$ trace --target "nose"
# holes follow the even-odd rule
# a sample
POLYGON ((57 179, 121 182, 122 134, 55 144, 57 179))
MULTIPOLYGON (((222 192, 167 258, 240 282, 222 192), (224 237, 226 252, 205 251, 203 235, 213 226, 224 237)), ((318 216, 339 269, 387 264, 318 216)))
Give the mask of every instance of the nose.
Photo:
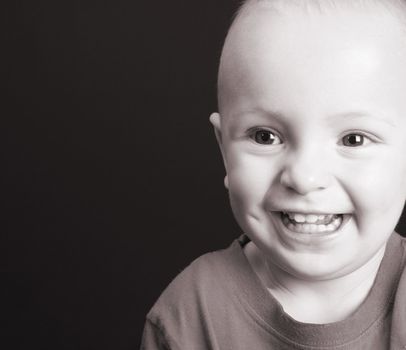
POLYGON ((332 179, 328 163, 317 149, 312 150, 301 150, 285 158, 285 162, 280 177, 280 181, 283 186, 301 195, 305 195, 311 192, 318 191, 328 188, 330 186, 332 179))

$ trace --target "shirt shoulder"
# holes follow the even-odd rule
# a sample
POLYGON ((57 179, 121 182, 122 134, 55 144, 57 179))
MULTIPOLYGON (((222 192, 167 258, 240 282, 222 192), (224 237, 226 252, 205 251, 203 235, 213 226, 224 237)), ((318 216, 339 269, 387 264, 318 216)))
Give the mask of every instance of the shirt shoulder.
POLYGON ((173 344, 168 348, 188 348, 189 344, 194 344, 194 349, 205 349, 209 344, 203 344, 211 339, 210 328, 226 313, 228 308, 234 308, 232 299, 236 289, 235 275, 240 269, 239 264, 248 264, 243 253, 242 245, 245 239, 243 235, 240 239, 234 241, 228 248, 221 250, 204 254, 195 260, 180 273, 166 288, 147 315, 147 323, 155 328, 155 333, 159 332, 168 344, 173 344))
POLYGON ((235 267, 236 255, 242 254, 242 250, 238 240, 235 240, 228 248, 204 254, 196 259, 179 274, 174 279, 163 292, 153 307, 148 315, 151 317, 158 313, 162 313, 168 311, 173 312, 177 309, 191 308, 197 302, 201 302, 214 296, 218 296, 218 289, 224 289, 229 282, 229 269, 235 267))
POLYGON ((399 279, 398 285, 395 291, 395 295, 392 319, 391 336, 392 344, 400 348, 406 348, 406 333, 403 331, 406 327, 406 237, 398 235, 396 237, 396 242, 402 251, 402 258, 400 262, 399 279))

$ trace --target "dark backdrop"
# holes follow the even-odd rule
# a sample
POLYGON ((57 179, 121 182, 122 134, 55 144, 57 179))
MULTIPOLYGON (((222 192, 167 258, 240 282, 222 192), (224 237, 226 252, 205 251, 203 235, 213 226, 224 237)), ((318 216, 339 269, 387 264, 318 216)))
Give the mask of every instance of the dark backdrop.
POLYGON ((3 212, 2 274, 1 349, 138 349, 145 315, 169 281, 193 259, 206 252, 227 246, 240 232, 231 215, 226 192, 223 188, 223 167, 208 117, 216 108, 216 76, 221 47, 237 1, 133 1, 35 1, 24 0, 15 2, 3 14, 4 31, 2 71, 6 85, 4 111, 0 121, 5 134, 2 138, 2 198, 6 208, 3 212))
POLYGON ((0 310, 4 323, 1 340, 9 344, 4 349, 138 349, 145 315, 169 281, 193 259, 205 252, 226 246, 239 232, 231 216, 223 183, 223 167, 208 117, 216 108, 215 88, 217 67, 221 46, 235 6, 234 1, 99 1, 24 1, 15 1, 4 16, 6 41, 1 54, 7 60, 3 66, 7 84, 7 111, 1 121, 6 131, 2 172, 6 195, 1 195, 7 208, 4 213, 6 242, 3 246, 6 267, 1 289, 6 312, 0 310))

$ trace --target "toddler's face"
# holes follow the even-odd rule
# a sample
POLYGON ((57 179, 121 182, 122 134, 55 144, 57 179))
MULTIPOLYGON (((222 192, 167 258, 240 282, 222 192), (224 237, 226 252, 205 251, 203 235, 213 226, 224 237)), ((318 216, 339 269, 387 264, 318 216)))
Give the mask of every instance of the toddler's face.
POLYGON ((213 114, 212 121, 217 130, 225 160, 232 209, 241 227, 266 256, 283 269, 301 278, 326 279, 344 275, 358 268, 382 251, 401 214, 406 193, 406 39, 401 32, 403 28, 391 17, 375 11, 360 13, 349 10, 330 14, 307 14, 292 11, 287 15, 278 14, 259 8, 245 14, 231 32, 227 42, 220 74, 221 85, 220 115, 213 114))

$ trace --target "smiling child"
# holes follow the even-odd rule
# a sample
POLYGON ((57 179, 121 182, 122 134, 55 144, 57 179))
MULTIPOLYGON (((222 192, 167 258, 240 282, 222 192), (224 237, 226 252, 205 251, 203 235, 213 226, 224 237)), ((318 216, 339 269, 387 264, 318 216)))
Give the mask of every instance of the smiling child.
POLYGON ((244 234, 227 249, 205 255, 196 260, 173 281, 148 314, 144 332, 142 349, 279 349, 406 349, 406 304, 405 241, 394 230, 402 212, 406 194, 406 2, 394 0, 329 0, 249 0, 244 3, 230 29, 224 45, 219 69, 218 88, 219 112, 210 116, 223 157, 226 171, 225 183, 234 215, 244 234))

